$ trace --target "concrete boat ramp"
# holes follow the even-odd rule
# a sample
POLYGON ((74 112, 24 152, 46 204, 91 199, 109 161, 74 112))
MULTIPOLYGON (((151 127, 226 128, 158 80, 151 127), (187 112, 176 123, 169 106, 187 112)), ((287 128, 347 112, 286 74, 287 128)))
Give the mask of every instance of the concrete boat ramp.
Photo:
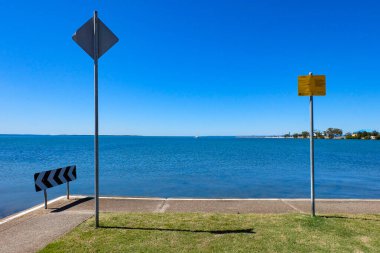
MULTIPOLYGON (((0 220, 0 252, 4 253, 9 252, 35 252, 69 231, 94 215, 94 198, 85 196, 73 196, 68 200, 63 196, 48 202, 48 209, 44 209, 43 204, 10 216, 4 218, 0 220)), ((197 199, 175 198, 144 198, 122 197, 100 197, 100 208, 101 212, 155 212, 159 213, 172 212, 202 212, 225 213, 302 213, 308 214, 310 211, 310 199, 197 199)), ((371 200, 361 199, 316 199, 316 206, 317 214, 380 214, 380 199, 371 200)))

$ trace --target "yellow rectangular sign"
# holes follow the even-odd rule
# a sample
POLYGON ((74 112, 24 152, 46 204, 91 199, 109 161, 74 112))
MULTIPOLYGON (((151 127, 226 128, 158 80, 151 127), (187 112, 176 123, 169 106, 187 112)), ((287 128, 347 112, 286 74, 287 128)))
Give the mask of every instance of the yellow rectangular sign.
POLYGON ((305 76, 298 76, 298 95, 301 96, 325 96, 326 94, 326 80, 325 75, 309 75, 305 76))

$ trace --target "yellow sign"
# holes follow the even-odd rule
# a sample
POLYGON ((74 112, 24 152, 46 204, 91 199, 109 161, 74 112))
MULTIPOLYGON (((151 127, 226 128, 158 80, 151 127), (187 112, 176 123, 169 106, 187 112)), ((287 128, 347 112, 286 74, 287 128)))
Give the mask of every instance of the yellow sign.
POLYGON ((301 96, 325 96, 326 94, 326 80, 325 75, 309 75, 305 76, 298 76, 298 95, 301 96))

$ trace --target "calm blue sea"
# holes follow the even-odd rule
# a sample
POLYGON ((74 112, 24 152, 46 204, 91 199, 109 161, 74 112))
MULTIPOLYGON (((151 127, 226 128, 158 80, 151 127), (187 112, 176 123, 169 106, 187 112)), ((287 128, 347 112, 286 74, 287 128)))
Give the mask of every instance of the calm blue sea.
MULTIPOLYGON (((219 198, 223 197, 258 198, 299 198, 309 197, 310 188, 309 181, 309 140, 285 139, 253 139, 229 137, 206 137, 202 138, 182 137, 148 137, 102 136, 100 140, 100 191, 102 195, 146 196, 173 197, 210 197, 219 198)), ((11 136, 2 135, 0 139, 0 169, 1 173, 0 196, 0 218, 43 202, 43 193, 34 191, 33 173, 40 171, 47 170, 69 165, 77 165, 78 180, 71 184, 72 194, 93 194, 93 138, 89 136, 11 136)), ((380 198, 380 141, 342 140, 315 140, 316 197, 321 198, 380 198)), ((48 190, 49 199, 65 194, 65 184, 48 190)))

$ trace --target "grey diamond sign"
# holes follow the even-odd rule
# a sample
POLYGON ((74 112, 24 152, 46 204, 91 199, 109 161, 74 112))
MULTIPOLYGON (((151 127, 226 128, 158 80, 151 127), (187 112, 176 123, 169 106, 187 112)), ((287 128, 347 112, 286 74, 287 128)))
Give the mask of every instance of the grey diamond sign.
POLYGON ((120 40, 114 35, 114 34, 100 19, 96 17, 97 18, 92 18, 88 20, 85 24, 78 29, 72 37, 75 42, 91 57, 94 59, 95 57, 95 48, 94 50, 95 42, 95 33, 98 37, 98 59, 106 52, 115 44, 120 40), (97 23, 97 32, 95 32, 95 28, 94 19, 97 23))

